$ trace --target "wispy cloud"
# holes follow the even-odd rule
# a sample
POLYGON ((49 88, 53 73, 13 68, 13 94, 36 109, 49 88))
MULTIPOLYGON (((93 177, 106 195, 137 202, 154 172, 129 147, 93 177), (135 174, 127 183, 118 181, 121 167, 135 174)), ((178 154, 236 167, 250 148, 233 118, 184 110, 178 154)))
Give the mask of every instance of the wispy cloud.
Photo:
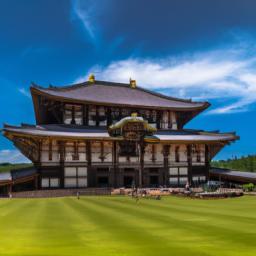
POLYGON ((23 95, 29 98, 31 98, 31 96, 29 92, 24 88, 19 88, 18 91, 23 95))
POLYGON ((11 163, 27 163, 31 161, 29 160, 17 150, 3 149, 5 150, 0 150, 0 163, 6 162, 11 163))
MULTIPOLYGON (((251 105, 256 102, 256 76, 253 71, 256 67, 256 58, 253 58, 252 49, 238 47, 234 47, 229 49, 223 49, 190 55, 169 57, 162 59, 139 59, 133 58, 112 62, 107 67, 96 66, 92 67, 88 73, 95 73, 98 80, 104 80, 124 82, 128 82, 130 77, 134 78, 140 86, 180 97, 185 97, 203 100, 216 99, 220 99, 223 101, 221 106, 208 111, 209 114, 219 114, 241 112, 249 110, 251 105), (228 102, 227 106, 224 102, 228 102)), ((77 78, 77 81, 84 81, 88 75, 77 78)))
POLYGON ((77 19, 81 22, 89 37, 92 41, 95 41, 96 39, 96 28, 93 22, 94 19, 93 19, 95 11, 96 6, 94 2, 93 4, 93 1, 87 1, 75 0, 73 1, 72 2, 72 19, 77 19))

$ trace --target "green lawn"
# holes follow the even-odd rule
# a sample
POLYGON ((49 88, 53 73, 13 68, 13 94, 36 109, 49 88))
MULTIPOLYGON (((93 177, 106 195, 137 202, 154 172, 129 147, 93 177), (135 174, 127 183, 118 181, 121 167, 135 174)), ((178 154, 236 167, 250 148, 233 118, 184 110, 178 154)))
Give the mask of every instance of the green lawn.
POLYGON ((81 199, 71 198, 37 199, 6 199, 0 200, 0 255, 30 255, 55 256, 98 255, 113 256, 117 255, 136 256, 183 255, 187 256, 196 255, 227 255, 238 256, 256 255, 256 197, 245 197, 232 199, 214 200, 200 200, 170 197, 166 197, 159 201, 146 199, 140 200, 137 204, 132 198, 122 197, 81 197, 81 199))

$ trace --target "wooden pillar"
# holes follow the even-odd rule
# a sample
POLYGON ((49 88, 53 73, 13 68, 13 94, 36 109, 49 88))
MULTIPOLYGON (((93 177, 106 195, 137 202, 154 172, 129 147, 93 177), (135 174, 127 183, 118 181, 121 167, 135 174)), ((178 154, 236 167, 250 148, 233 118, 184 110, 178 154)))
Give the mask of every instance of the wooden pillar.
POLYGON ((88 126, 88 107, 85 105, 83 105, 82 108, 83 121, 83 125, 86 126, 88 126))
POLYGON ((99 126, 99 106, 96 106, 96 126, 99 126))
POLYGON ((86 155, 87 165, 90 166, 91 166, 91 145, 90 141, 86 141, 86 155))
POLYGON ((73 157, 73 160, 79 160, 78 146, 78 142, 76 141, 74 141, 73 144, 74 149, 74 153, 72 157, 73 157))
POLYGON ((169 161, 168 157, 169 159, 170 149, 170 145, 163 145, 163 149, 164 165, 164 170, 163 179, 164 177, 163 183, 164 185, 169 186, 169 161))
POLYGON ((152 162, 155 162, 156 160, 156 145, 154 144, 152 144, 152 162))
POLYGON ((175 162, 180 162, 180 146, 175 146, 175 162))
POLYGON ((188 179, 190 186, 193 183, 192 178, 193 174, 192 173, 192 145, 190 144, 188 145, 187 146, 187 154, 188 170, 188 179))
POLYGON ((65 106, 63 102, 60 102, 60 112, 59 112, 61 116, 60 117, 60 121, 62 125, 64 122, 65 108, 65 106))
POLYGON ((206 144, 205 147, 205 161, 206 177, 206 181, 210 180, 209 179, 209 176, 210 162, 209 147, 210 146, 206 144))
POLYGON ((90 187, 95 186, 94 173, 95 169, 94 171, 92 167, 91 166, 91 142, 89 141, 84 142, 86 143, 86 152, 87 168, 87 174, 88 186, 90 187))
POLYGON ((112 123, 111 112, 111 108, 109 107, 108 106, 106 111, 107 119, 107 126, 110 126, 112 123))
POLYGON ((39 177, 37 179, 37 188, 41 188, 41 161, 42 149, 42 145, 43 141, 41 140, 39 140, 38 145, 38 154, 37 161, 38 162, 34 163, 34 165, 37 170, 39 177))
POLYGON ((145 149, 145 145, 144 141, 142 141, 139 143, 140 149, 140 161, 139 176, 139 186, 140 188, 143 187, 143 177, 142 177, 144 170, 144 159, 145 149))
POLYGON ((145 160, 144 157, 145 159, 145 154, 146 148, 148 144, 144 142, 143 145, 144 150, 143 155, 143 159, 140 160, 143 160, 143 164, 142 175, 141 173, 142 177, 142 185, 143 187, 147 187, 149 183, 149 177, 148 179, 149 173, 148 169, 144 167, 145 160))
POLYGON ((160 129, 161 127, 161 123, 162 113, 159 111, 157 111, 157 120, 156 121, 157 129, 160 129))
POLYGON ((53 140, 49 139, 49 145, 48 158, 50 162, 52 159, 52 141, 53 140))
POLYGON ((122 108, 119 108, 119 120, 123 119, 122 118, 122 108))
POLYGON ((60 159, 60 187, 63 188, 64 188, 64 173, 65 157, 65 141, 59 141, 58 143, 60 159))
POLYGON ((117 164, 118 166, 117 155, 117 142, 115 141, 113 141, 113 149, 112 153, 113 157, 113 166, 114 172, 113 170, 114 180, 114 187, 118 187, 119 186, 118 181, 118 168, 117 164))
POLYGON ((104 162, 104 143, 102 140, 100 143, 100 156, 101 162, 104 162))
POLYGON ((75 106, 72 106, 72 117, 71 124, 75 124, 75 106))

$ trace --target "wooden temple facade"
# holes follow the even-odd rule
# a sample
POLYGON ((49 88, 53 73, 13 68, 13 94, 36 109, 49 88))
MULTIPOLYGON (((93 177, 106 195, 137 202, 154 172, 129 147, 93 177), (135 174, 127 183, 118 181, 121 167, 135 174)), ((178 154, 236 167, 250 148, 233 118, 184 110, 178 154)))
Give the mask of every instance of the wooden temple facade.
POLYGON ((135 80, 131 80, 129 84, 122 84, 96 80, 92 74, 87 82, 63 87, 54 87, 44 88, 32 83, 31 90, 35 113, 36 125, 23 124, 19 126, 4 125, 3 134, 28 158, 33 162, 37 172, 37 187, 42 189, 57 188, 112 187, 126 187, 137 186, 141 187, 178 186, 184 186, 187 182, 195 186, 208 180, 209 174, 209 162, 223 147, 239 138, 233 133, 208 132, 201 130, 194 130, 184 129, 184 125, 209 106, 209 102, 196 102, 174 98, 146 90, 137 86, 135 80))

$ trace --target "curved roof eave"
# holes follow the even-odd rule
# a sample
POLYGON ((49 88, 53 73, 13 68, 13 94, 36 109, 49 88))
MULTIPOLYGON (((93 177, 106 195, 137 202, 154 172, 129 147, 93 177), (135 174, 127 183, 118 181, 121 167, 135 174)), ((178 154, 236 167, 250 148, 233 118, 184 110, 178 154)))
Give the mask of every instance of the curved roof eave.
MULTIPOLYGON (((143 88, 136 88, 150 94, 151 94, 160 98, 166 99, 172 101, 180 102, 184 103, 191 104, 191 106, 182 107, 172 106, 174 107, 166 106, 145 105, 141 104, 137 105, 133 104, 121 103, 116 103, 113 99, 113 102, 109 102, 88 100, 77 99, 72 97, 67 97, 50 94, 49 91, 51 90, 55 91, 56 89, 57 88, 43 88, 43 87, 33 84, 30 88, 32 96, 35 95, 42 95, 52 99, 68 102, 73 101, 71 102, 83 103, 96 104, 101 105, 122 106, 127 106, 136 108, 137 107, 149 108, 160 109, 173 109, 181 111, 198 111, 200 112, 208 108, 211 104, 208 102, 194 102, 190 100, 186 100, 175 98, 174 98, 147 90, 143 88), (193 104, 198 104, 197 106, 193 106, 193 104)), ((63 90, 63 88, 58 88, 57 90, 63 90)), ((81 85, 79 84, 80 87, 82 87, 82 83, 81 85)))
MULTIPOLYGON (((96 132, 89 132, 85 130, 84 132, 75 132, 67 130, 68 131, 49 130, 36 127, 25 127, 27 128, 15 126, 5 125, 3 129, 4 134, 7 138, 9 133, 10 134, 24 136, 29 136, 27 137, 33 136, 43 138, 56 137, 60 138, 81 139, 109 140, 116 140, 116 138, 110 136, 107 131, 96 132)), ((233 133, 219 133, 221 134, 215 133, 199 133, 195 134, 182 135, 164 134, 165 135, 158 134, 154 135, 161 140, 160 141, 173 143, 178 142, 182 142, 187 143, 185 142, 212 143, 226 143, 234 141, 240 138, 233 133)))

